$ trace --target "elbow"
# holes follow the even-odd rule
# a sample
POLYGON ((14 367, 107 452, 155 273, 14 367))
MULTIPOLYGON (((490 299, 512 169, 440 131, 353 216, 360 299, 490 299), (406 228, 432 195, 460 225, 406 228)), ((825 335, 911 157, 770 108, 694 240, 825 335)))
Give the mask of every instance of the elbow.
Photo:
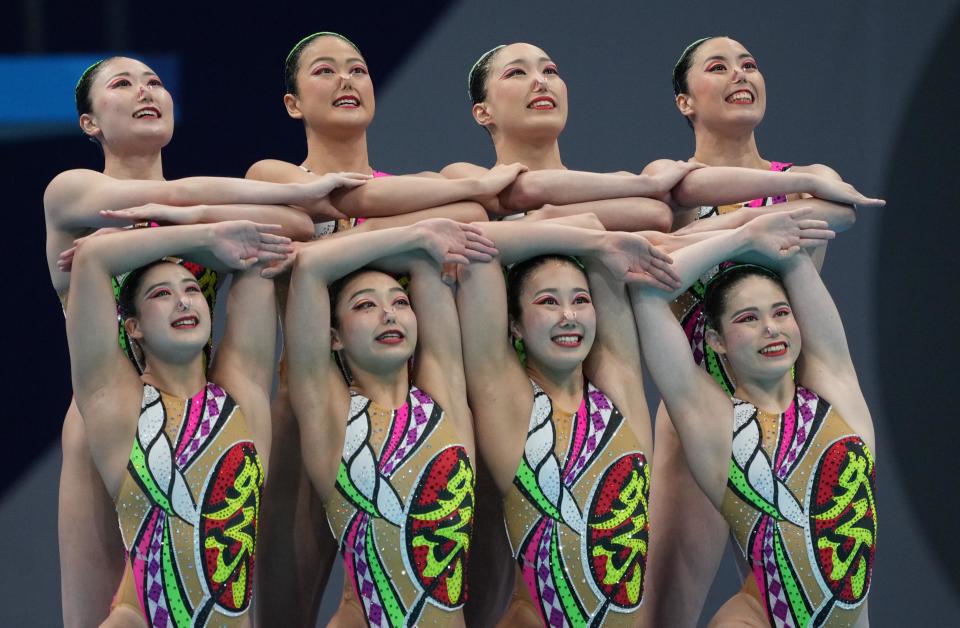
POLYGON ((668 233, 672 230, 673 224, 673 212, 667 204, 660 201, 648 200, 645 209, 647 215, 644 221, 646 229, 668 233))
POLYGON ((857 218, 856 210, 852 207, 846 205, 839 213, 838 219, 832 229, 836 232, 843 232, 853 227, 856 222, 857 218))
POLYGON ((546 203, 547 187, 543 179, 530 173, 523 173, 517 179, 500 194, 500 202, 503 208, 513 212, 529 211, 539 209, 546 203))
POLYGON ((293 209, 290 218, 286 221, 285 230, 285 235, 296 241, 308 241, 312 239, 315 233, 313 221, 309 216, 302 212, 293 209))

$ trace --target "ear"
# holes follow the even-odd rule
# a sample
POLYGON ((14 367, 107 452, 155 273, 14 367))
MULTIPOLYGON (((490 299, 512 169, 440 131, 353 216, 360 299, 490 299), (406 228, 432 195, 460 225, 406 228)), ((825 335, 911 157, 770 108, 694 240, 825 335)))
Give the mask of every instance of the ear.
POLYGON ((492 116, 488 109, 486 102, 474 104, 471 111, 474 118, 477 123, 482 126, 488 126, 492 120, 492 116))
POLYGON ((93 138, 100 138, 101 132, 97 123, 91 114, 85 113, 80 116, 79 121, 79 125, 83 133, 93 138))
POLYGON ((299 100, 295 95, 288 93, 283 96, 284 105, 289 116, 294 119, 302 119, 303 115, 299 108, 299 100))
POLYGON ((123 325, 128 337, 135 340, 142 340, 143 334, 139 327, 139 320, 135 317, 130 317, 124 320, 123 325))
POLYGON ((712 328, 708 328, 705 333, 705 340, 709 347, 715 352, 722 355, 726 352, 724 343, 720 334, 712 328))
POLYGON ((683 93, 676 95, 675 100, 678 110, 686 117, 690 117, 694 112, 694 105, 693 100, 687 93, 683 93))
POLYGON ((509 325, 509 333, 511 338, 523 340, 523 335, 517 322, 513 320, 510 320, 509 325))
POLYGON ((338 330, 331 327, 330 332, 331 336, 330 340, 331 344, 331 350, 336 351, 341 351, 344 347, 344 346, 340 338, 338 330))

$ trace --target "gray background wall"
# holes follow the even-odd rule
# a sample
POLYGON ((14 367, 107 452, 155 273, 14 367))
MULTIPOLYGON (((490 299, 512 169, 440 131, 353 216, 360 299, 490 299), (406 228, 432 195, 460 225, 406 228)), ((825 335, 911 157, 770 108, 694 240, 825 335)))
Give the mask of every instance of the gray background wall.
MULTIPOLYGON (((377 86, 378 113, 370 134, 371 160, 378 169, 399 173, 438 168, 453 161, 493 162, 492 146, 470 117, 464 75, 477 56, 495 44, 529 40, 552 55, 569 87, 571 115, 560 145, 567 167, 597 171, 638 170, 655 157, 687 158, 693 150, 692 136, 673 106, 668 73, 686 43, 705 34, 730 34, 756 54, 768 85, 768 111, 757 138, 763 155, 773 160, 828 163, 865 193, 889 199, 886 210, 860 213, 857 226, 832 244, 823 274, 840 308, 863 387, 877 424, 880 538, 869 612, 874 626, 936 626, 956 624, 960 613, 960 573, 953 524, 957 519, 957 413, 953 399, 957 349, 952 235, 956 228, 958 114, 960 43, 960 2, 783 3, 483 2, 471 0, 381 10, 301 7, 232 15, 226 5, 205 7, 188 20, 182 14, 156 18, 121 0, 102 2, 87 31, 73 32, 78 13, 60 14, 56 3, 19 3, 14 24, 34 26, 12 31, 0 53, 119 49, 180 53, 185 67, 177 136, 166 156, 167 175, 210 174, 240 175, 256 159, 271 156, 297 161, 304 155, 301 132, 281 109, 279 65, 288 48, 304 33, 331 28, 350 35, 366 53, 377 86), (226 102, 239 113, 215 119, 209 111, 226 102)), ((41 303, 30 334, 8 331, 5 369, 9 452, 0 505, 0 625, 57 625, 60 620, 56 534, 56 492, 60 453, 56 436, 69 393, 62 323, 42 265, 41 195, 44 184, 60 169, 98 166, 96 154, 74 135, 0 143, 15 223, 23 238, 12 244, 14 259, 24 259, 7 300, 8 330, 23 324, 22 303, 41 303)), ((707 606, 713 610, 736 588, 734 568, 728 558, 723 565, 707 606)))

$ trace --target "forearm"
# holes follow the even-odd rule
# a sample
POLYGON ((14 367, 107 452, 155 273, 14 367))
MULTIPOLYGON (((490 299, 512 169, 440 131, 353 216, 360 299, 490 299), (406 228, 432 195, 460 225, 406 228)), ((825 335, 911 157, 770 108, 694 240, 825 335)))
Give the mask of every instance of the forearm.
POLYGON ((314 227, 311 218, 303 212, 288 206, 276 205, 241 204, 225 204, 223 205, 203 205, 199 207, 198 223, 213 223, 232 220, 248 220, 264 224, 280 225, 282 227, 276 233, 298 241, 304 241, 311 240, 314 235, 314 227))
POLYGON ((810 192, 814 187, 814 175, 798 173, 769 171, 749 168, 729 167, 708 167, 691 171, 673 188, 672 197, 678 205, 686 207, 723 205, 742 202, 750 199, 810 192))
POLYGON ((82 250, 85 255, 95 259, 104 272, 110 275, 116 275, 139 267, 166 256, 180 256, 192 259, 203 257, 213 241, 213 230, 208 224, 171 226, 149 229, 132 229, 96 236, 83 241, 78 247, 76 258, 80 259, 82 250))
POLYGON ((457 202, 398 215, 371 219, 366 220, 355 228, 360 232, 399 227, 409 226, 421 221, 433 218, 448 218, 462 223, 482 222, 487 220, 487 213, 481 204, 471 202, 457 202))
POLYGON ((398 227, 359 233, 347 233, 342 236, 315 241, 305 246, 299 251, 296 265, 298 270, 328 283, 353 271, 380 259, 399 255, 416 249, 421 243, 418 233, 411 227, 398 227))
POLYGON ((602 250, 604 232, 559 224, 553 221, 509 221, 501 222, 477 223, 483 231, 484 235, 494 241, 503 264, 509 264, 540 255, 552 253, 570 255, 595 255, 602 250))
POLYGON ((538 214, 547 219, 552 219, 572 216, 583 213, 593 213, 606 229, 613 231, 627 231, 656 230, 666 232, 671 229, 673 218, 672 210, 664 203, 654 199, 642 197, 627 197, 593 201, 558 206, 550 205, 529 214, 534 217, 538 214))
POLYGON ((527 211, 540 208, 544 205, 563 205, 616 198, 646 196, 658 196, 663 192, 657 189, 653 178, 647 175, 626 175, 553 169, 524 172, 500 194, 501 206, 513 211, 527 211))
POLYGON ((678 234, 687 234, 727 229, 734 229, 744 225, 755 217, 774 213, 787 213, 801 209, 812 209, 809 218, 826 221, 830 229, 836 232, 846 231, 855 223, 856 213, 851 206, 813 198, 805 198, 791 201, 758 207, 743 207, 731 212, 697 220, 673 233, 678 234))
POLYGON ((340 211, 351 217, 385 217, 398 215, 466 200, 476 200, 481 190, 476 178, 453 179, 410 176, 393 176, 373 179, 356 188, 335 190, 331 195, 332 204, 340 211))
POLYGON ((744 236, 742 229, 722 231, 678 249, 671 253, 673 261, 673 268, 680 277, 681 287, 671 293, 663 292, 663 298, 671 300, 684 292, 708 269, 726 260, 740 256, 747 255, 751 249, 748 238, 744 236))
POLYGON ((175 205, 219 205, 235 203, 244 204, 268 204, 295 205, 306 201, 302 183, 276 183, 227 177, 191 177, 161 183, 162 198, 145 200, 175 205))

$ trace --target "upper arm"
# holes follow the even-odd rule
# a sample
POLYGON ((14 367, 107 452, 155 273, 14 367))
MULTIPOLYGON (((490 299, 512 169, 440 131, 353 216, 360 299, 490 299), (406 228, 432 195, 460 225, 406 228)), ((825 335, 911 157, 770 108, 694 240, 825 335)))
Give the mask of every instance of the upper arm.
POLYGON ((228 295, 225 333, 211 365, 212 379, 229 387, 229 382, 238 381, 245 385, 251 385, 268 398, 273 380, 277 317, 274 294, 274 281, 260 277, 260 265, 250 269, 233 274, 228 295))
POLYGON ((247 171, 245 178, 255 180, 278 183, 300 183, 309 182, 315 179, 316 175, 288 162, 271 159, 266 159, 254 163, 247 171))
POLYGON ((664 202, 644 197, 626 197, 560 205, 548 205, 527 215, 550 219, 585 213, 593 213, 608 231, 631 231, 654 230, 665 232, 670 232, 673 219, 670 208, 664 202))
POLYGON ((100 210, 121 209, 142 205, 152 201, 158 201, 163 192, 163 181, 121 180, 90 170, 77 169, 64 172, 56 176, 47 186, 43 198, 46 217, 51 225, 63 230, 78 230, 116 225, 118 221, 101 218, 100 210))

